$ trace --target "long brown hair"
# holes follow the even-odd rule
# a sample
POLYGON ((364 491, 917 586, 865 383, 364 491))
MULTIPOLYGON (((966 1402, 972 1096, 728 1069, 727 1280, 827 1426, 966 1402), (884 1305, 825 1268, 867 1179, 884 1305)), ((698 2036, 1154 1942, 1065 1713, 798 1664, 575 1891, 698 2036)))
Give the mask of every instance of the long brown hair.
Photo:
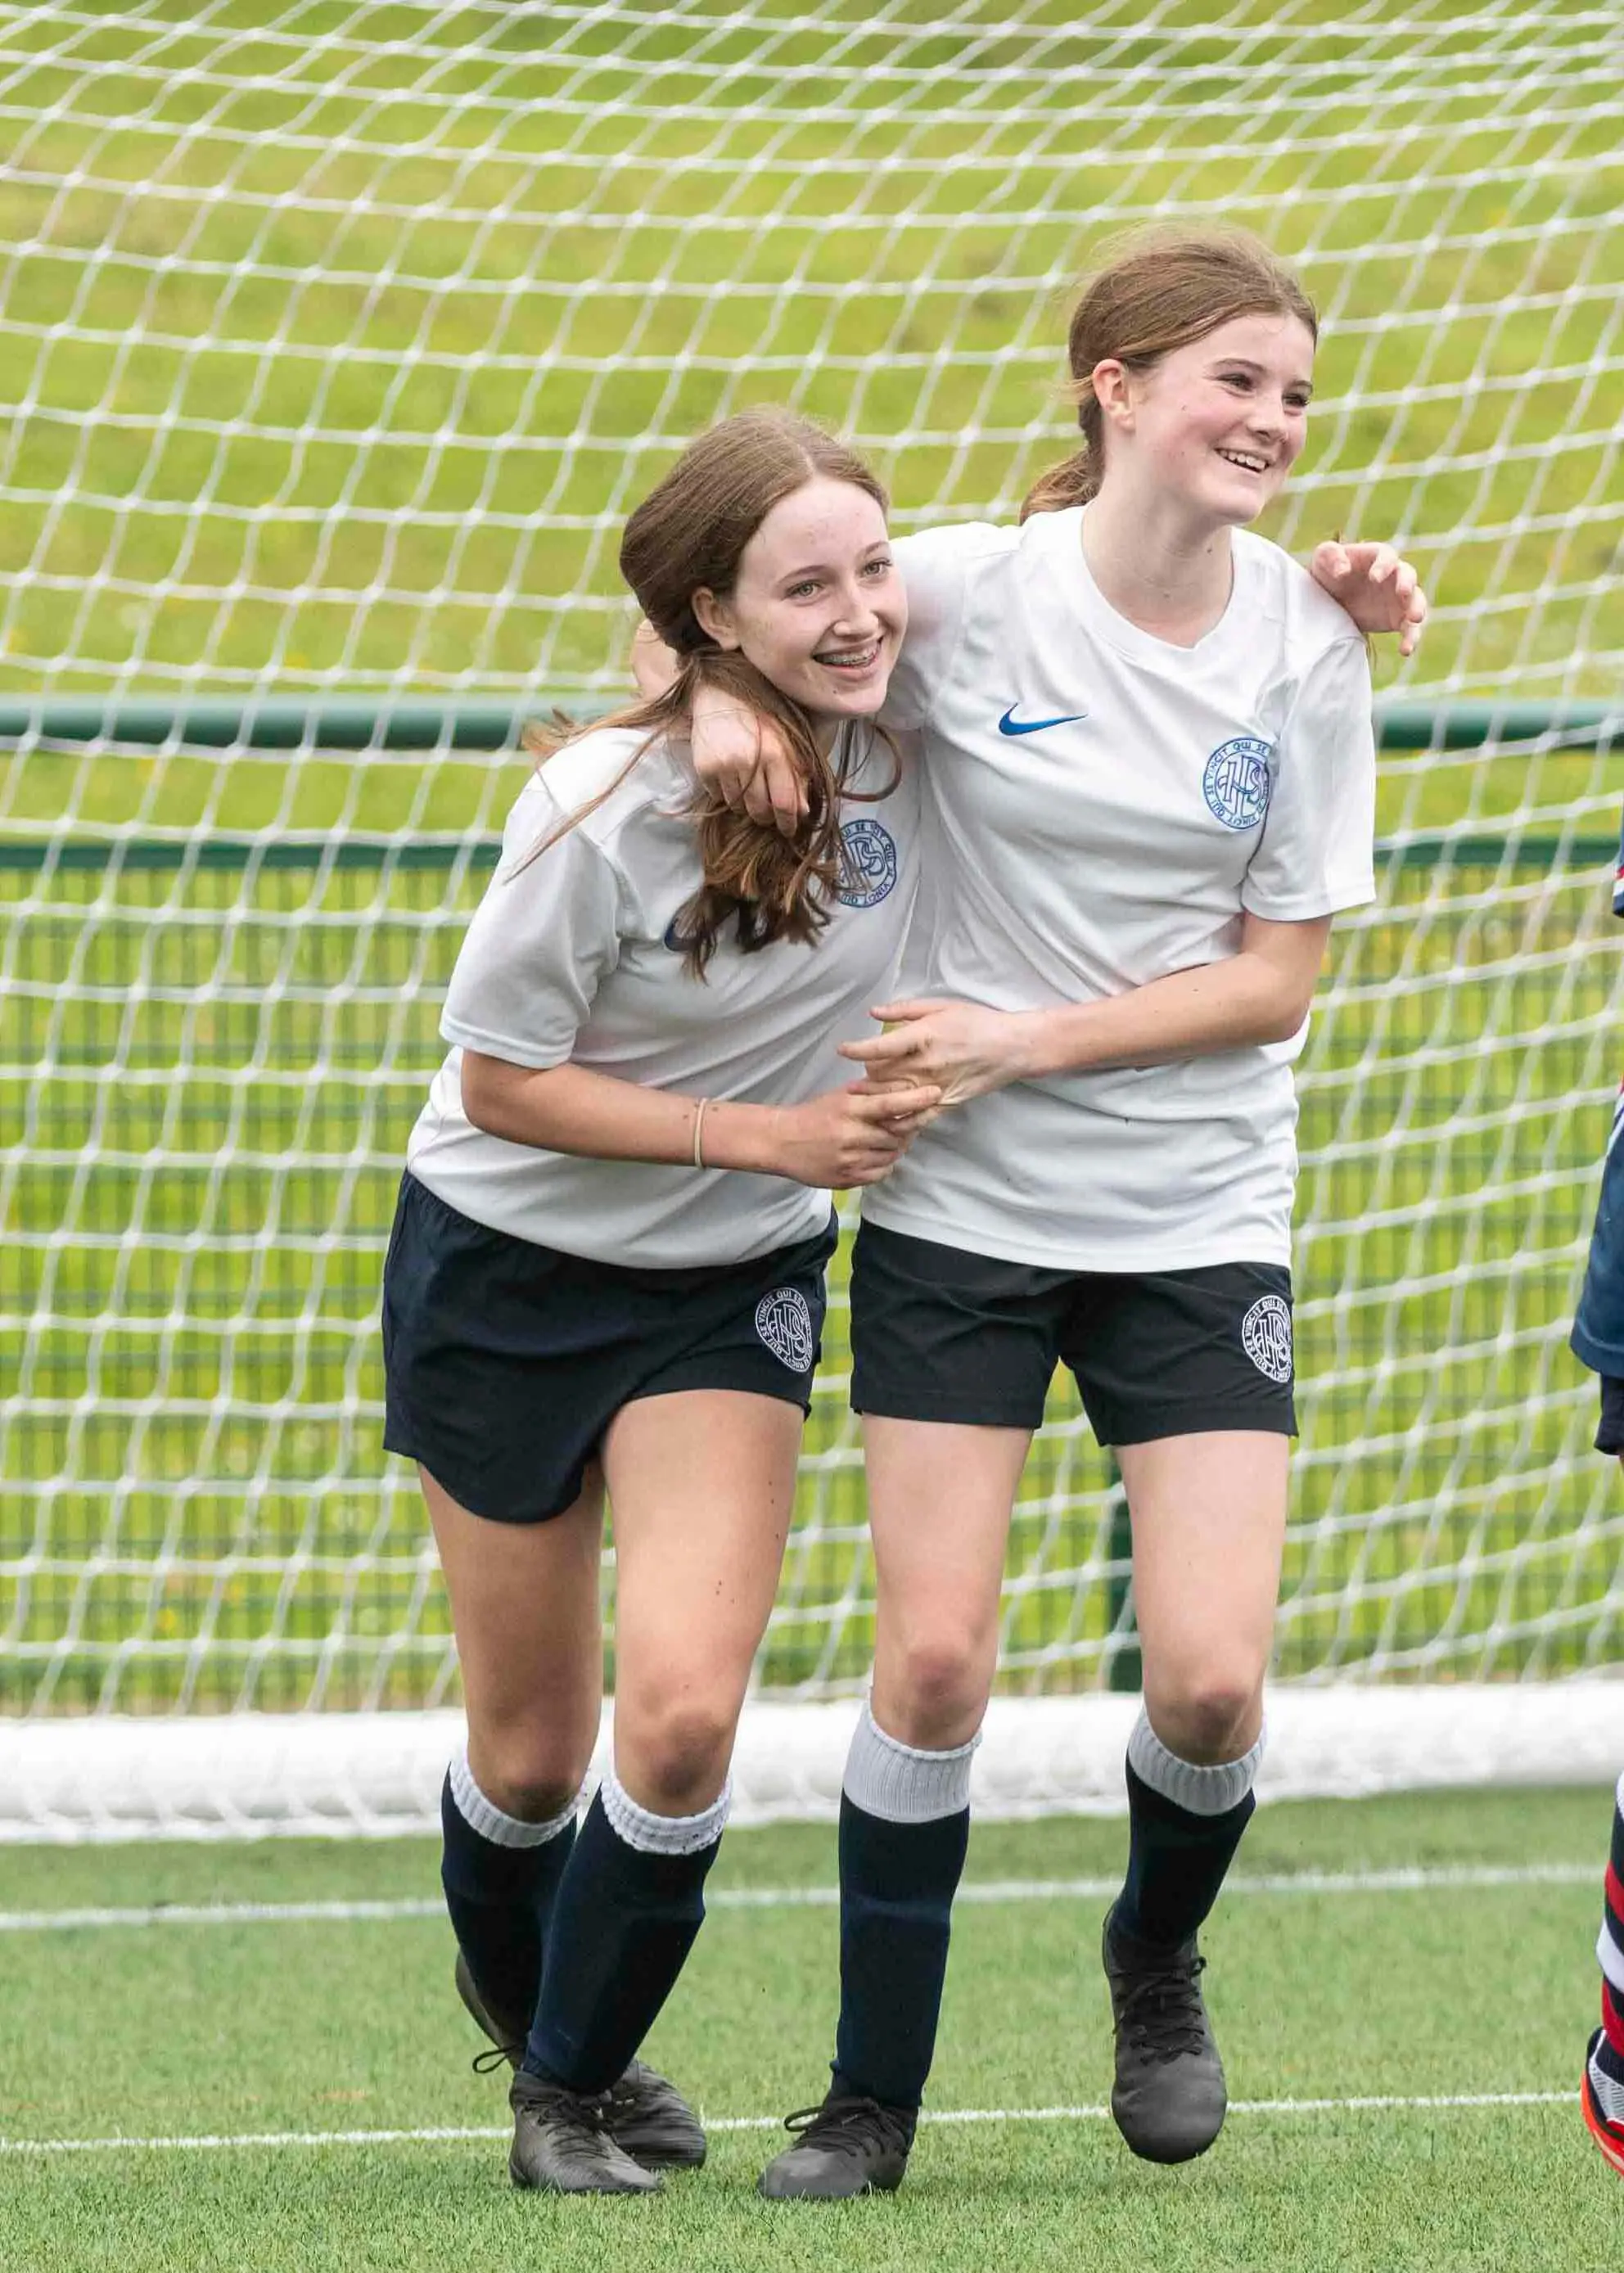
POLYGON ((1241 316, 1281 314, 1297 317, 1318 341, 1318 318, 1312 304, 1292 272, 1257 239, 1240 230, 1157 233, 1137 236, 1086 285, 1073 314, 1068 335, 1069 397, 1075 402, 1086 446, 1040 477, 1024 501, 1020 518, 1086 503, 1098 491, 1104 470, 1103 416, 1093 392, 1092 373, 1100 362, 1113 358, 1138 375, 1149 371, 1162 357, 1241 316))
POLYGON ((809 944, 824 928, 841 873, 840 809, 850 761, 845 754, 837 767, 821 747, 808 716, 736 651, 724 651, 700 626, 691 605, 696 590, 724 596, 733 589, 744 549, 773 506, 816 477, 851 484, 887 509, 887 493, 856 454, 810 422, 786 412, 763 409, 730 417, 694 441, 627 521, 620 553, 620 569, 650 625, 678 658, 676 678, 663 694, 623 708, 589 728, 531 728, 524 743, 544 759, 585 732, 607 727, 637 729, 644 738, 610 786, 532 848, 508 874, 515 874, 613 794, 650 746, 667 733, 689 731, 695 696, 703 686, 726 693, 776 727, 806 787, 808 812, 793 837, 730 810, 714 792, 700 789, 691 807, 704 880, 674 919, 688 971, 702 977, 725 928, 742 953, 754 952, 781 938, 809 944))

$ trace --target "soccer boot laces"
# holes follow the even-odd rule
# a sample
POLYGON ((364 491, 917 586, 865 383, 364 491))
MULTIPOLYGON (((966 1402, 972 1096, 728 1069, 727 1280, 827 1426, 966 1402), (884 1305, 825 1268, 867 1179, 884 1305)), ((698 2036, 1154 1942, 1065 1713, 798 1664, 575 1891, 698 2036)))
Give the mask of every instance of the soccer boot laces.
POLYGON ((870 2097, 831 2091, 820 2106, 794 2112, 785 2119, 795 2141, 768 2164, 758 2180, 758 2193, 767 2199, 847 2199, 866 2194, 894 2192, 902 2182, 917 2120, 915 2111, 886 2105, 870 2097))
POLYGON ((1605 2159, 1614 2171, 1624 2176, 1624 2087, 1600 2068, 1596 2059, 1605 2037, 1599 2029, 1590 2039, 1582 2084, 1582 2103, 1584 2120, 1605 2159))
MULTIPOLYGON (((648 2167, 700 2167, 706 2157, 706 2137, 691 2108, 672 2083, 646 2064, 635 2059, 607 2093, 606 2127, 618 2146, 648 2167)), ((497 2012, 484 1998, 460 1949, 455 1969, 455 1984, 462 2003, 490 2044, 471 2063, 476 2073, 486 2073, 506 2063, 517 2071, 528 2039, 528 2023, 521 2024, 515 2015, 497 2012)))
POLYGON ((1171 1950, 1144 1943, 1116 1929, 1108 1915, 1102 1938, 1102 1960, 1110 1992, 1115 2027, 1115 2079, 1110 2104, 1117 2127, 1133 2152, 1145 2159, 1170 2164, 1192 2159, 1210 2147, 1222 2126, 1228 2101, 1223 2070, 1199 1984, 1206 1961, 1198 1954, 1194 1938, 1171 1950))
POLYGON ((563 2194, 648 2194, 658 2190, 662 2183, 657 2174, 645 2170, 618 2145, 607 2128, 609 2094, 580 2094, 522 2070, 515 2074, 508 2094, 515 2118, 515 2134, 509 2158, 509 2173, 515 2187, 563 2194))

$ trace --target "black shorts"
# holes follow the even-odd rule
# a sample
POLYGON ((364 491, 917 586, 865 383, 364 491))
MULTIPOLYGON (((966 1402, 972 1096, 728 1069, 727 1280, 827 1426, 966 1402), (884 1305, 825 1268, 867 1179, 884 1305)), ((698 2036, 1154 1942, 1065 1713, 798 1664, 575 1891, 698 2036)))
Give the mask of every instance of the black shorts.
POLYGON ((624 1405, 641 1398, 701 1388, 765 1394, 808 1409, 824 1315, 824 1266, 837 1242, 834 1219, 819 1235, 740 1264, 674 1270, 640 1269, 583 1260, 470 1221, 407 1173, 402 1185, 384 1271, 382 1323, 386 1378, 385 1448, 418 1461, 462 1508, 493 1520, 530 1524, 560 1514, 576 1500, 610 1422, 624 1405))
POLYGON ((1604 1376, 1600 1381, 1600 1412, 1595 1446, 1598 1451, 1611 1454, 1624 1454, 1624 1379, 1604 1376))
POLYGON ((1290 1272, 1282 1265, 1246 1262, 1165 1272, 1123 1273, 1064 1272, 985 1257, 863 1224, 854 1243, 852 1278, 853 1406, 861 1413, 902 1418, 1034 1429, 1041 1422, 1056 1363, 1063 1360, 1075 1376, 1092 1429, 1101 1444, 1118 1446, 1218 1429, 1295 1434, 1290 1272))

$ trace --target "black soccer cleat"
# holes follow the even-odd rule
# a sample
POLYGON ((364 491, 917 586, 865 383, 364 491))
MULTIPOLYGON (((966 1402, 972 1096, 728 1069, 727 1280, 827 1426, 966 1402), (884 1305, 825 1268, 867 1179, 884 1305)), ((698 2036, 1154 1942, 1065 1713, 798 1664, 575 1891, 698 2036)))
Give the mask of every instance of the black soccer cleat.
POLYGON ((868 2194, 894 2192, 902 2183, 917 2121, 917 2111, 885 2105, 871 2098, 831 2092, 821 2106, 796 2112, 786 2119, 785 2127, 795 2135, 795 2142, 771 2162, 760 2176, 756 2191, 768 2200, 847 2199, 868 2194))
POLYGON ((509 2159, 510 2178, 516 2187, 560 2194, 649 2194, 660 2189, 658 2175, 645 2170, 618 2145, 608 2130, 609 2094, 579 2094, 521 2070, 515 2075, 508 2094, 515 2118, 515 2134, 509 2159))
POLYGON ((617 2145, 646 2168, 698 2168, 705 2162, 707 2138, 694 2112, 673 2083, 642 2061, 634 2059, 608 2092, 607 2127, 617 2145))
MULTIPOLYGON (((605 2127, 617 2146, 647 2167, 697 2168, 704 2163, 707 2149, 705 2134, 691 2108, 673 2085, 644 2063, 635 2059, 606 2095, 605 2127)), ((506 2061, 517 2070, 524 2052, 530 2027, 513 2015, 496 2012, 483 1997, 459 1948, 455 1967, 455 1984, 463 2005, 490 2042, 490 2048, 474 2059, 475 2069, 481 2072, 506 2061)))
POLYGON ((1115 2029, 1115 2081, 1109 2105, 1119 2131, 1135 2155, 1161 2164, 1177 2164, 1194 2158, 1212 2145, 1222 2127, 1228 2105, 1222 2066, 1199 1984, 1205 1965, 1193 1938, 1172 1950, 1146 1943, 1115 1929, 1108 1914, 1102 1938, 1102 1959, 1111 1996, 1115 2029))

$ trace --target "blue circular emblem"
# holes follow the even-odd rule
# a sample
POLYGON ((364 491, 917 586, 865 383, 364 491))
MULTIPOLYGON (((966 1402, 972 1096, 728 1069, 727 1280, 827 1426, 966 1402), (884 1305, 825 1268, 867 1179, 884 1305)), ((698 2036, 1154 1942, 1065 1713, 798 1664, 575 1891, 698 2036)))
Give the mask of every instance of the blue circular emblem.
POLYGON ((1225 827, 1238 832, 1254 828, 1265 819, 1270 798, 1269 759, 1273 746, 1255 738, 1244 736, 1228 740, 1213 752, 1207 761, 1202 785, 1208 808, 1225 827))
POLYGON ((896 844, 887 829, 877 821, 865 817, 846 822, 841 831, 844 851, 841 878, 836 896, 844 906, 868 908, 886 898, 897 881, 898 864, 896 844))

